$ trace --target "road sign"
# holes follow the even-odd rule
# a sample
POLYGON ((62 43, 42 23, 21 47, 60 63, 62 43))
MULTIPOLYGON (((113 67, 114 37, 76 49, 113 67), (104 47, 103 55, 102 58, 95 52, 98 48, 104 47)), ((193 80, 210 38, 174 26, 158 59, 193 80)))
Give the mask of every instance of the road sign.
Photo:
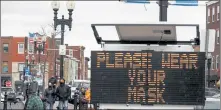
POLYGON ((11 81, 6 81, 6 87, 11 87, 11 81))
POLYGON ((30 73, 30 69, 27 67, 25 67, 25 76, 27 76, 32 75, 30 73))
POLYGON ((59 48, 59 55, 66 55, 66 46, 64 45, 60 45, 59 48))

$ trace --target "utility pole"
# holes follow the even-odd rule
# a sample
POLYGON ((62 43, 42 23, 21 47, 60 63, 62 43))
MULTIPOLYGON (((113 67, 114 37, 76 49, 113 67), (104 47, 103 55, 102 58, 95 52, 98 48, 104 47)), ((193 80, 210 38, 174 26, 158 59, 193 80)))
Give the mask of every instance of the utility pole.
POLYGON ((167 21, 167 12, 168 4, 168 0, 159 0, 159 21, 167 21))

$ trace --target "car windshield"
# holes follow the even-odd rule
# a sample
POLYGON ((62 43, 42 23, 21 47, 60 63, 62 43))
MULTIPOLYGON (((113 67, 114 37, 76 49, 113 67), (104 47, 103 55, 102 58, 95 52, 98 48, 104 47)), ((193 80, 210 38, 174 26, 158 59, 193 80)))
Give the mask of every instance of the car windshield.
POLYGON ((90 83, 85 83, 84 82, 83 87, 88 88, 90 88, 90 83))
POLYGON ((86 82, 80 84, 79 83, 78 88, 83 88, 81 87, 86 88, 90 88, 90 83, 84 83, 86 82))
POLYGON ((77 86, 81 83, 79 82, 74 82, 72 85, 72 87, 79 87, 77 86))

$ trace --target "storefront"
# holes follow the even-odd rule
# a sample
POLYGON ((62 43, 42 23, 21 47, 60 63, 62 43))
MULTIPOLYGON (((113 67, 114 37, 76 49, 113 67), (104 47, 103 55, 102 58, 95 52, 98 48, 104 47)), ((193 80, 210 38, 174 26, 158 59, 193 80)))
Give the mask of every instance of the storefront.
POLYGON ((2 75, 1 78, 1 86, 3 87, 4 86, 4 82, 8 81, 12 81, 12 77, 8 75, 6 76, 2 75))

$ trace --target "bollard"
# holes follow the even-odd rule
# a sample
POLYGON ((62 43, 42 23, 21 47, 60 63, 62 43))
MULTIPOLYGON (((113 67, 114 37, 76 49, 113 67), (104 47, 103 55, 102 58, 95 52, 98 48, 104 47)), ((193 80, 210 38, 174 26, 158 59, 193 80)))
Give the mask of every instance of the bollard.
POLYGON ((7 93, 5 91, 4 100, 3 110, 7 110, 7 93))
POLYGON ((74 110, 77 110, 77 99, 76 98, 78 97, 74 96, 74 110))

